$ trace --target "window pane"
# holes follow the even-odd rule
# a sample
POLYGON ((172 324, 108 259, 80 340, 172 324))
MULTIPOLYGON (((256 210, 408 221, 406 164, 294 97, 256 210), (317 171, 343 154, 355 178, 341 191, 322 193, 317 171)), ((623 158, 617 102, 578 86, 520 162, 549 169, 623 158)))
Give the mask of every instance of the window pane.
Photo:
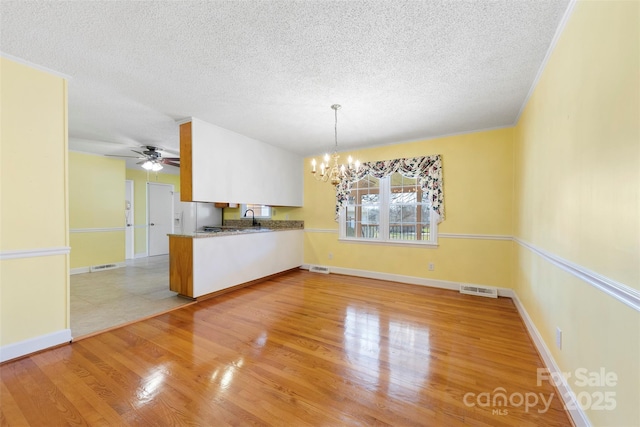
POLYGON ((402 214, 402 206, 400 205, 390 205, 389 210, 389 220, 390 224, 399 223, 401 222, 402 214))
POLYGON ((345 228, 347 237, 356 237, 356 220, 357 222, 356 213, 356 207, 348 205, 345 212, 346 217, 345 218, 345 228))
POLYGON ((271 210, 270 206, 255 204, 246 204, 245 207, 245 213, 247 209, 249 209, 253 210, 255 217, 271 217, 271 210))
POLYGON ((421 209, 421 216, 423 221, 429 222, 430 217, 431 213, 431 209, 430 205, 425 203, 426 204, 422 204, 421 209))
POLYGON ((430 240, 430 224, 427 222, 421 224, 421 236, 422 240, 430 240))
POLYGON ((416 220, 416 212, 417 208, 416 205, 402 205, 401 208, 401 215, 402 215, 401 219, 403 223, 410 222, 415 222, 416 220))
POLYGON ((422 224, 423 204, 421 203, 422 197, 422 192, 418 185, 418 180, 415 178, 408 178, 397 173, 390 176, 390 194, 389 217, 389 240, 422 240, 422 224))
POLYGON ((379 202, 379 194, 375 193, 376 194, 371 194, 367 193, 369 194, 362 194, 360 198, 361 198, 361 203, 364 204, 378 204, 379 202))
POLYGON ((380 210, 379 179, 369 176, 368 175, 353 185, 352 190, 347 200, 347 205, 345 211, 345 233, 346 237, 361 238, 379 238, 379 232, 380 210))
POLYGON ((379 224, 379 206, 362 206, 362 224, 379 224))

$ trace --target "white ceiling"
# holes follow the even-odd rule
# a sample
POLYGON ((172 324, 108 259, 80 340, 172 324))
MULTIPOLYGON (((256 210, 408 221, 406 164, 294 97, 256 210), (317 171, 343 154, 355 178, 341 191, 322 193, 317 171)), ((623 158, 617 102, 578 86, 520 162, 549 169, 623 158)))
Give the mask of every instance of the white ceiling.
POLYGON ((517 118, 568 5, 568 0, 314 1, 0 1, 0 51, 69 76, 69 133, 71 149, 102 154, 127 154, 129 148, 147 144, 159 145, 176 154, 179 147, 177 120, 192 116, 248 136, 308 156, 331 150, 334 143, 334 103, 343 104, 338 116, 339 150, 345 150, 512 125, 517 118))

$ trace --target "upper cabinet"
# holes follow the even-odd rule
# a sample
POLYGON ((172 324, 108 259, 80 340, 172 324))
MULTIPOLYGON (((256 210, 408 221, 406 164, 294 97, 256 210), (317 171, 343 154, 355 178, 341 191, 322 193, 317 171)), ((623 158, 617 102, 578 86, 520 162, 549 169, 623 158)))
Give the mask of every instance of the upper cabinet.
POLYGON ((181 200, 185 201, 250 203, 274 206, 303 206, 303 160, 301 156, 194 118, 188 122, 180 124, 181 182, 181 200))

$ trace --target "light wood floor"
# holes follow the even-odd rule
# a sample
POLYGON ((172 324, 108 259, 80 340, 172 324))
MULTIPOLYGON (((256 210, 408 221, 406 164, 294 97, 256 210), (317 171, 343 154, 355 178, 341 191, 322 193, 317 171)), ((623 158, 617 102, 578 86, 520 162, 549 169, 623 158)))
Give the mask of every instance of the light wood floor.
POLYGON ((31 426, 84 425, 187 425, 210 426, 233 425, 328 426, 357 425, 504 426, 568 426, 570 422, 555 389, 545 382, 536 386, 536 369, 543 366, 511 301, 461 295, 456 292, 336 275, 322 275, 300 271, 76 342, 0 366, 0 421, 2 425, 31 426), (550 408, 545 411, 542 403, 527 410, 519 401, 530 393, 552 399, 550 408), (494 397, 501 392, 514 403, 503 407, 494 397))

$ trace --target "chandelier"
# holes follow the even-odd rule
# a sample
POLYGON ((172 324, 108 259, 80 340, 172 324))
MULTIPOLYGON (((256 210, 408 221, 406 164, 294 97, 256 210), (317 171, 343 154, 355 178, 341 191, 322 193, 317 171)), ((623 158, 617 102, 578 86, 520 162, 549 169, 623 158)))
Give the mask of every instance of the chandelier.
POLYGON ((330 181, 335 186, 337 186, 345 176, 347 170, 358 169, 361 163, 356 159, 355 163, 350 155, 347 160, 347 165, 343 164, 339 165, 338 160, 340 157, 338 154, 337 126, 337 111, 342 107, 338 103, 331 106, 335 113, 335 144, 333 152, 330 157, 328 153, 324 155, 323 161, 319 163, 320 173, 317 173, 317 163, 314 157, 311 162, 312 168, 311 172, 316 180, 324 182, 330 181), (330 160, 332 160, 332 164, 330 166, 330 160))

